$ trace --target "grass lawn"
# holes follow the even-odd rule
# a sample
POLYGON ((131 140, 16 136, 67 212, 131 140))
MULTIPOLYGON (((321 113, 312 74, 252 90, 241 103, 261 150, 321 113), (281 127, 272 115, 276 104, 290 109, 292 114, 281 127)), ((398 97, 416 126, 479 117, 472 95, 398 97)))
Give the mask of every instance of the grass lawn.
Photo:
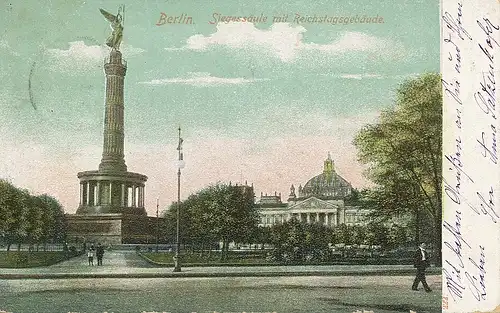
MULTIPOLYGON (((0 268, 23 268, 44 266, 51 265, 57 263, 66 259, 66 254, 62 251, 40 251, 36 252, 20 251, 0 251, 0 268)), ((74 256, 70 252, 66 253, 70 256, 74 256)))
MULTIPOLYGON (((192 253, 182 252, 180 258, 182 264, 186 264, 190 266, 208 266, 212 265, 216 266, 220 265, 229 266, 275 265, 346 265, 365 265, 369 264, 374 265, 405 265, 412 264, 412 259, 398 258, 372 258, 364 257, 338 258, 322 262, 318 261, 302 262, 279 262, 266 260, 266 253, 261 251, 229 251, 227 258, 223 263, 220 259, 220 252, 212 252, 209 256, 206 252, 201 257, 199 252, 192 253)), ((157 253, 151 252, 141 252, 141 255, 151 262, 158 265, 173 266, 174 264, 173 260, 174 252, 161 252, 157 253)))
MULTIPOLYGON (((202 256, 198 253, 181 253, 180 257, 182 264, 232 264, 239 265, 262 264, 270 264, 271 262, 265 260, 265 256, 261 254, 250 255, 236 254, 228 253, 226 261, 221 262, 219 253, 213 253, 209 256, 207 252, 202 256)), ((173 260, 174 252, 163 252, 157 253, 150 252, 141 254, 155 263, 159 263, 167 265, 172 265, 174 264, 173 260)))

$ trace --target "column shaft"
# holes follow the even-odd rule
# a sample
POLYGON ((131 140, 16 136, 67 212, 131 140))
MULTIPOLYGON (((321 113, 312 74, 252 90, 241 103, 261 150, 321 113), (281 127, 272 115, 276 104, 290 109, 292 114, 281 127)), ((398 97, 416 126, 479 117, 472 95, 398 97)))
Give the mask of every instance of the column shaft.
POLYGON ((145 207, 145 186, 143 186, 142 189, 142 200, 141 207, 145 207))
POLYGON ((140 185, 138 188, 138 196, 137 207, 141 207, 142 195, 142 189, 140 185))
POLYGON ((132 185, 132 207, 136 207, 136 186, 134 185, 132 185))
POLYGON ((86 205, 89 205, 90 189, 90 182, 88 181, 84 184, 86 184, 86 205))
POLYGON ((141 186, 138 186, 137 189, 137 207, 141 207, 141 203, 142 193, 141 186))
POLYGON ((126 73, 126 66, 122 63, 121 54, 118 50, 111 51, 109 62, 105 64, 106 84, 105 114, 104 125, 104 132, 103 151, 101 163, 99 166, 99 171, 118 171, 122 172, 127 170, 124 159, 124 96, 124 77, 126 73))
POLYGON ((112 202, 112 200, 113 196, 112 198, 113 190, 112 185, 113 185, 112 181, 110 181, 109 186, 109 205, 110 205, 114 204, 112 202))
POLYGON ((93 182, 89 182, 89 204, 92 206, 96 205, 95 204, 95 186, 93 182))
POLYGON ((80 200, 79 204, 82 205, 83 205, 83 185, 84 184, 80 183, 80 200))
POLYGON ((97 206, 101 205, 101 182, 99 181, 97 181, 96 186, 97 184, 96 189, 97 189, 96 192, 97 194, 96 201, 95 205, 97 206))
POLYGON ((140 196, 139 207, 142 207, 140 208, 144 207, 144 187, 142 186, 140 187, 139 188, 140 192, 140 196))
POLYGON ((120 205, 122 206, 126 206, 125 201, 125 185, 123 182, 121 185, 121 190, 120 205))

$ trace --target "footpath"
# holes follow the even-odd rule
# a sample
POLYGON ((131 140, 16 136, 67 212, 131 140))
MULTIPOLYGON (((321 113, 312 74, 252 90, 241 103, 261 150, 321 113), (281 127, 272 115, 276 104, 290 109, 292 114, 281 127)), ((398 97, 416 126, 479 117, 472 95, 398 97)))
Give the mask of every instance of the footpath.
MULTIPOLYGON (((182 267, 182 272, 172 272, 173 268, 163 267, 156 267, 143 259, 134 252, 130 251, 106 251, 102 266, 97 266, 97 262, 94 258, 94 266, 90 266, 86 256, 80 256, 51 266, 22 269, 0 269, 0 279, 60 279, 101 278, 178 278, 201 277, 266 277, 289 276, 410 276, 415 275, 415 269, 410 265, 329 265, 285 266, 261 266, 239 267, 234 266, 228 267, 182 267)), ((441 275, 441 268, 430 267, 427 271, 427 275, 441 275)))

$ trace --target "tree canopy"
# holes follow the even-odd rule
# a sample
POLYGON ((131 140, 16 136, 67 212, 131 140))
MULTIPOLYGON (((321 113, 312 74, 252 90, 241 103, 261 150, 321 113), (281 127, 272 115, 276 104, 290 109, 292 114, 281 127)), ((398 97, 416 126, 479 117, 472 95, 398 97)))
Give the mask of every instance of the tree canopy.
POLYGON ((431 220, 433 232, 432 236, 440 264, 442 204, 441 200, 442 118, 442 96, 440 75, 430 73, 405 82, 399 87, 396 94, 395 105, 381 113, 377 122, 363 127, 355 138, 354 143, 358 150, 359 161, 367 165, 366 175, 376 186, 370 191, 370 197, 376 209, 374 213, 380 217, 390 218, 399 214, 413 214, 417 222, 431 220))
POLYGON ((43 195, 33 196, 27 191, 16 187, 6 180, 0 180, 0 235, 7 246, 8 250, 13 243, 21 244, 22 243, 37 244, 51 242, 59 242, 65 239, 66 224, 63 209, 59 202, 54 198, 48 195, 43 195))
MULTIPOLYGON (((235 186, 220 183, 205 188, 193 195, 180 204, 180 209, 179 213, 181 221, 181 238, 183 243, 196 244, 204 246, 208 246, 216 242, 222 242, 222 258, 225 257, 230 242, 246 242, 255 232, 258 222, 258 214, 254 206, 254 198, 253 189, 246 186, 235 186)), ((176 218, 176 211, 178 207, 174 203, 166 214, 167 224, 173 226, 176 218)))

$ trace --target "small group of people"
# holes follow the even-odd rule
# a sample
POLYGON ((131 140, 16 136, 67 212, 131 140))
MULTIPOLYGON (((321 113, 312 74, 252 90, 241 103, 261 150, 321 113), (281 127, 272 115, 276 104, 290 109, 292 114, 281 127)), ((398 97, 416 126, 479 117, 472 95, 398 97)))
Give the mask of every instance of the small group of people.
POLYGON ((96 256, 97 260, 97 265, 101 267, 104 253, 104 248, 99 242, 96 248, 94 245, 91 245, 87 253, 89 267, 94 265, 94 255, 96 256))

